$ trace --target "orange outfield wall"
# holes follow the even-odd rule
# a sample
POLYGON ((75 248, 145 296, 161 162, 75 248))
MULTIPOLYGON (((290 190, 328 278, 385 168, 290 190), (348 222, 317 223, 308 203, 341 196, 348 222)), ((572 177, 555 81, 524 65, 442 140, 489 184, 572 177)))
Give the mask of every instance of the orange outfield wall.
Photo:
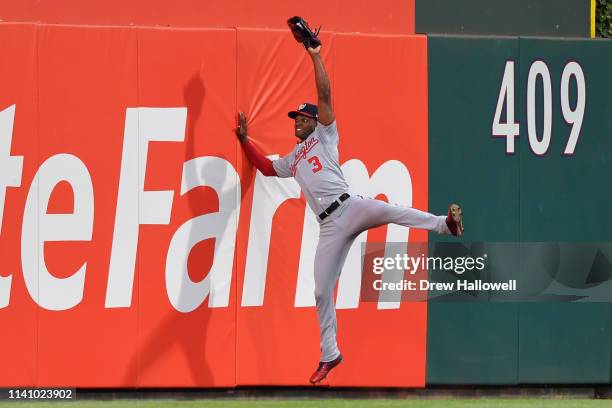
POLYGON ((0 21, 49 23, 54 24, 108 25, 131 26, 198 27, 204 28, 225 27, 286 28, 285 22, 289 16, 301 15, 314 25, 323 25, 325 30, 337 32, 381 33, 392 34, 414 34, 414 0, 311 0, 307 1, 285 0, 111 0, 104 1, 83 0, 21 0, 0 2, 0 21))
MULTIPOLYGON (((307 211, 303 197, 284 200, 273 216, 269 236, 258 229, 265 217, 255 211, 256 172, 245 160, 233 132, 236 110, 244 110, 249 118, 250 135, 268 154, 288 152, 295 143, 291 121, 285 114, 302 102, 316 98, 312 66, 305 52, 285 30, 221 29, 170 29, 9 24, 0 24, 0 47, 5 63, 0 65, 0 114, 16 109, 9 155, 23 157, 22 177, 7 188, 0 237, 0 362, 0 386, 155 387, 232 387, 238 385, 305 385, 319 358, 318 328, 314 306, 296 306, 299 260, 314 255, 304 246, 317 240, 303 234, 307 211), (144 192, 169 191, 172 198, 168 219, 138 226, 135 268, 123 268, 120 274, 134 273, 134 283, 127 306, 108 307, 111 255, 121 205, 119 184, 126 165, 137 172, 140 161, 125 162, 126 109, 139 107, 180 109, 187 113, 183 141, 150 141, 143 179, 144 192), (32 183, 36 172, 46 172, 41 181, 49 180, 49 169, 39 170, 44 162, 63 160, 69 156, 87 169, 79 187, 62 180, 53 187, 48 207, 40 206, 41 220, 23 224, 27 198, 40 189, 32 183), (89 178, 93 191, 92 236, 70 240, 72 228, 65 228, 66 237, 42 243, 40 258, 35 248, 38 235, 23 241, 26 231, 39 231, 41 237, 58 232, 42 221, 46 214, 72 214, 85 205, 73 197, 82 195, 89 178), (194 310, 179 311, 168 294, 177 272, 168 266, 169 248, 183 225, 199 217, 207 217, 189 233, 198 243, 178 252, 186 254, 187 284, 178 291, 182 303, 202 296, 194 310), (268 255, 263 282, 264 296, 260 305, 245 305, 246 258, 249 251, 268 255), (53 310, 40 305, 45 299, 60 303, 76 291, 83 297, 73 305, 53 310), (215 306, 205 286, 193 286, 211 277, 213 265, 220 283, 214 283, 215 306), (85 264, 83 284, 68 289, 66 283, 85 264), (201 233, 209 228, 237 232, 226 239, 201 233), (206 164, 195 172, 183 171, 193 158, 206 164), (181 186, 185 181, 196 180, 202 185, 185 192, 181 186), (226 223, 216 228, 218 217, 232 213, 226 223), (40 283, 32 285, 32 265, 40 283), (41 278, 55 282, 55 290, 41 278)), ((427 42, 424 36, 351 35, 323 33, 323 55, 331 80, 340 136, 340 164, 357 159, 371 176, 386 165, 402 168, 410 175, 409 185, 383 179, 384 188, 373 187, 362 194, 406 192, 414 207, 427 209, 427 42)), ((379 308, 376 302, 362 302, 338 311, 340 346, 347 360, 328 381, 334 386, 425 386, 427 303, 403 303, 392 309, 379 308)), ((424 232, 404 230, 401 239, 426 240, 424 232)), ((370 231, 368 241, 385 240, 386 227, 370 231)), ((129 215, 131 220, 145 220, 143 207, 135 206, 129 215)), ((63 173, 61 165, 55 171, 69 178, 74 172, 63 173)), ((280 190, 274 187, 262 192, 269 195, 280 190)))

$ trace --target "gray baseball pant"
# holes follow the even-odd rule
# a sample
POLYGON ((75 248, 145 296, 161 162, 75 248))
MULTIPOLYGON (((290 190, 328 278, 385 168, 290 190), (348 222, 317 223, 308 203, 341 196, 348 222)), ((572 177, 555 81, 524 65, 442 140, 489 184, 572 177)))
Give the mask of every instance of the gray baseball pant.
POLYGON ((320 234, 314 262, 315 297, 320 330, 322 362, 333 361, 340 353, 336 342, 337 326, 336 313, 334 299, 334 289, 339 277, 348 252, 355 238, 365 230, 390 223, 433 231, 440 234, 450 234, 445 222, 447 216, 438 216, 412 208, 389 204, 380 200, 358 196, 351 196, 333 213, 320 224, 320 234))

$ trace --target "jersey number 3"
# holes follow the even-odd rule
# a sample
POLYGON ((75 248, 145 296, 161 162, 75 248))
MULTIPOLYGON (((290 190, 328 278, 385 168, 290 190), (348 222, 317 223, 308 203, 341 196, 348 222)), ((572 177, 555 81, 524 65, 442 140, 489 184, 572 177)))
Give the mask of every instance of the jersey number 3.
POLYGON ((312 172, 315 173, 321 170, 322 170, 323 167, 319 160, 317 156, 312 156, 312 157, 308 159, 308 162, 313 165, 312 172))

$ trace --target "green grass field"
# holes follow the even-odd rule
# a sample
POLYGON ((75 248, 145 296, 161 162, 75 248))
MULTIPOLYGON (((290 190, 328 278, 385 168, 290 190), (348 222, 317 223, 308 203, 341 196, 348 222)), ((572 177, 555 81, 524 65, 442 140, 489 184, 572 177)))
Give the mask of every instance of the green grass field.
POLYGON ((162 400, 133 400, 99 401, 76 400, 69 402, 0 402, 0 408, 25 407, 41 408, 45 407, 54 408, 73 408, 77 407, 92 408, 104 407, 115 408, 188 408, 196 407, 213 408, 318 408, 405 408, 466 408, 470 407, 485 408, 489 407, 498 408, 521 408, 525 407, 560 408, 583 408, 612 406, 612 401, 583 399, 544 399, 540 398, 526 399, 510 398, 512 399, 419 399, 397 400, 374 399, 368 400, 338 399, 304 399, 264 400, 260 399, 240 400, 198 400, 184 401, 162 400))

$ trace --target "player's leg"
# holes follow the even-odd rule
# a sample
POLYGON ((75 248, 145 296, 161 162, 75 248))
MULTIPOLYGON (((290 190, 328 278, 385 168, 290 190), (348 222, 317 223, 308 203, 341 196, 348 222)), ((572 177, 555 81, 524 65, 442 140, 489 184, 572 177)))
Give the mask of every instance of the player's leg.
POLYGON ((314 267, 315 289, 315 298, 320 328, 321 344, 321 362, 327 362, 335 360, 340 354, 336 340, 337 328, 336 313, 334 299, 334 289, 340 275, 341 270, 353 240, 342 231, 334 227, 326 229, 323 225, 315 256, 314 267))
MULTIPOLYGON (((447 224, 447 215, 439 216, 413 208, 394 204, 390 204, 380 200, 369 198, 356 197, 351 197, 351 204, 346 210, 346 219, 350 220, 351 226, 351 230, 355 233, 378 226, 392 223, 409 227, 429 230, 441 234, 450 234, 452 233, 447 224)), ((460 214, 458 218, 455 222, 461 222, 460 214)))
POLYGON ((322 239, 319 243, 315 257, 315 297, 320 328, 321 350, 321 358, 318 366, 310 378, 310 383, 317 384, 326 378, 330 371, 342 361, 342 356, 339 351, 336 338, 337 332, 337 324, 334 297, 334 288, 352 241, 339 239, 333 240, 322 239))

